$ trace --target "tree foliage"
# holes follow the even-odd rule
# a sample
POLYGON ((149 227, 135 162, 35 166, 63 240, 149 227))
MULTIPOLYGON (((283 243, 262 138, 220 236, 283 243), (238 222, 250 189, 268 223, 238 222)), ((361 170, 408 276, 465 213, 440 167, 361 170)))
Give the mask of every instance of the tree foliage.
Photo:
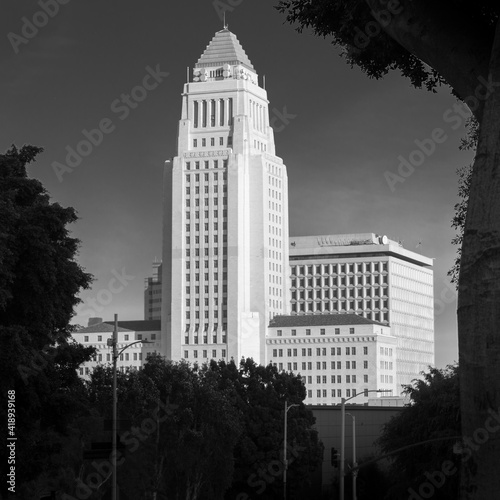
POLYGON ((424 376, 423 380, 415 380, 413 385, 406 385, 404 391, 411 401, 399 415, 395 416, 384 426, 382 434, 378 441, 384 454, 405 448, 392 455, 393 478, 397 478, 388 498, 403 498, 412 487, 417 493, 421 484, 429 481, 427 475, 441 470, 445 461, 452 462, 456 472, 448 476, 446 481, 434 494, 435 500, 458 498, 460 456, 454 454, 454 445, 461 432, 459 390, 459 374, 458 367, 449 365, 446 369, 431 368, 424 376), (426 443, 426 441, 444 438, 444 439, 426 443))
MULTIPOLYGON (((16 471, 19 487, 31 488, 44 475, 54 483, 56 477, 64 476, 68 461, 62 463, 61 458, 68 454, 78 432, 73 422, 85 412, 85 391, 81 381, 76 374, 76 368, 83 362, 88 360, 94 351, 74 343, 69 339, 72 329, 69 324, 80 290, 88 287, 91 279, 75 260, 79 242, 69 236, 67 225, 77 220, 75 210, 51 203, 48 194, 40 182, 28 177, 27 166, 44 150, 33 146, 24 146, 19 150, 14 146, 0 157, 0 386, 4 395, 10 390, 15 390, 17 452, 16 471)), ((6 423, 6 406, 2 405, 0 417, 6 423)), ((1 439, 5 445, 6 433, 1 439)), ((4 460, 1 471, 7 464, 4 460)))
MULTIPOLYGON (((121 430, 121 440, 125 447, 124 462, 119 467, 119 486, 135 499, 149 498, 155 492, 158 500, 166 498, 181 499, 253 498, 256 494, 262 499, 273 498, 282 493, 283 451, 283 413, 285 400, 300 405, 289 410, 288 450, 290 491, 299 490, 308 480, 311 472, 322 462, 322 448, 312 427, 314 420, 311 413, 302 404, 305 394, 301 379, 295 375, 279 372, 272 366, 258 366, 251 359, 242 361, 239 367, 233 362, 213 361, 208 364, 192 366, 185 362, 174 363, 152 355, 141 370, 120 374, 118 380, 119 419, 130 418, 130 427, 121 430)), ((95 369, 88 387, 91 404, 101 415, 109 415, 112 377, 110 368, 95 369)), ((288 498, 298 498, 291 493, 288 498)))

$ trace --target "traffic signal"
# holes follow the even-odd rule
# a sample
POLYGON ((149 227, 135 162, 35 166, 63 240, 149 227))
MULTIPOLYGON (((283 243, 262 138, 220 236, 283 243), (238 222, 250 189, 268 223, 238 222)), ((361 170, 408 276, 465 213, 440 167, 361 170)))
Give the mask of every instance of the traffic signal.
POLYGON ((331 450, 331 464, 332 466, 337 468, 339 465, 340 457, 340 453, 335 449, 337 448, 332 447, 331 450))

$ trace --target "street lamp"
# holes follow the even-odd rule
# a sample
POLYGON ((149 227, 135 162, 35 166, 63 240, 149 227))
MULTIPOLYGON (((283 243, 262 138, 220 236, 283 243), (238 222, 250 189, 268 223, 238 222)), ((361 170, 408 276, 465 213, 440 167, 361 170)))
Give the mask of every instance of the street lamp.
POLYGON ((287 458, 287 414, 290 409, 295 406, 299 406, 299 404, 292 404, 288 406, 286 401, 285 401, 284 424, 284 469, 283 478, 284 496, 284 500, 286 500, 286 475, 288 463, 287 458))
POLYGON ((112 450, 111 457, 113 469, 112 488, 112 500, 117 500, 117 442, 116 438, 117 434, 117 360, 121 353, 133 345, 139 343, 155 343, 147 340, 141 340, 133 342, 127 345, 118 352, 117 351, 118 327, 118 315, 114 314, 114 327, 112 339, 108 339, 108 346, 113 346, 113 393, 112 402, 113 406, 112 421, 112 450))
POLYGON ((344 472, 345 449, 345 402, 362 394, 366 394, 370 392, 391 392, 391 390, 378 389, 376 390, 366 390, 348 398, 341 398, 341 438, 340 461, 340 479, 339 483, 340 491, 340 500, 344 500, 344 478, 345 470, 344 472))
POLYGON ((357 500, 356 485, 358 470, 356 469, 357 465, 356 460, 356 445, 355 422, 355 416, 350 413, 345 413, 350 416, 351 416, 353 425, 352 432, 353 455, 352 488, 352 500, 357 500))

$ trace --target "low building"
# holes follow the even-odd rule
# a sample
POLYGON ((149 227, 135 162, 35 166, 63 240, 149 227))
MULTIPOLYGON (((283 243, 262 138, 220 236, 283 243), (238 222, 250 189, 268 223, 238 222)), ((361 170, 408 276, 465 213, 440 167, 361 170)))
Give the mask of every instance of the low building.
MULTIPOLYGON (((117 346, 118 352, 125 347, 134 342, 147 340, 152 343, 138 342, 121 353, 117 361, 117 369, 123 372, 128 369, 139 368, 151 353, 161 353, 161 322, 157 320, 138 320, 134 321, 118 321, 118 339, 117 346)), ((95 367, 112 363, 112 348, 107 341, 113 338, 114 322, 110 321, 103 322, 100 318, 90 318, 89 325, 73 334, 75 340, 86 347, 95 347, 97 351, 94 359, 81 365, 78 373, 84 378, 88 378, 95 367)))
POLYGON ((397 367, 396 358, 396 339, 391 333, 391 327, 355 314, 327 314, 310 316, 276 316, 270 321, 266 343, 268 362, 273 363, 278 369, 301 374, 305 381, 307 392, 306 404, 339 404, 342 398, 349 398, 362 393, 361 402, 368 402, 368 397, 374 394, 366 392, 380 389, 388 391, 377 395, 398 395, 396 380, 397 367))

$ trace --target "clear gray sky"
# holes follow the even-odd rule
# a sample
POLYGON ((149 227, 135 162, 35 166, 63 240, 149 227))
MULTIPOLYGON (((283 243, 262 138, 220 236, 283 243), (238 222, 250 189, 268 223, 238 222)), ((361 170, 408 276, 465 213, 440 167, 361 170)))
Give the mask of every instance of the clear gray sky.
POLYGON ((272 6, 276 1, 225 0, 149 1, 104 1, 46 0, 48 15, 42 11, 41 2, 4 0, 0 22, 1 79, 0 84, 0 151, 4 151, 13 143, 20 147, 26 143, 46 148, 29 173, 42 181, 54 201, 77 208, 80 218, 71 231, 81 242, 79 261, 96 278, 92 288, 83 294, 88 304, 80 308, 75 321, 84 325, 92 314, 110 320, 116 312, 121 319, 143 319, 143 281, 151 272, 151 261, 161 257, 162 173, 164 160, 176 154, 176 133, 187 66, 192 67, 222 24, 220 10, 226 9, 229 28, 238 38, 260 76, 265 75, 272 117, 275 116, 277 153, 289 168, 290 235, 375 232, 403 242, 405 247, 435 259, 436 335, 436 363, 439 368, 457 359, 456 299, 446 274, 457 250, 450 243, 454 233, 450 226, 454 204, 458 201, 456 169, 470 163, 472 154, 458 150, 460 138, 465 135, 464 119, 447 87, 434 94, 414 88, 395 71, 379 81, 370 80, 357 68, 351 69, 328 40, 297 33, 272 6), (100 127, 105 132, 93 134, 94 145, 67 171, 54 171, 54 161, 66 166, 67 147, 76 149, 85 137, 84 132, 100 127), (398 166, 405 159, 417 166, 404 168, 405 177, 393 178, 392 190, 386 172, 399 175, 398 166), (134 89, 145 82, 149 90, 134 89))

